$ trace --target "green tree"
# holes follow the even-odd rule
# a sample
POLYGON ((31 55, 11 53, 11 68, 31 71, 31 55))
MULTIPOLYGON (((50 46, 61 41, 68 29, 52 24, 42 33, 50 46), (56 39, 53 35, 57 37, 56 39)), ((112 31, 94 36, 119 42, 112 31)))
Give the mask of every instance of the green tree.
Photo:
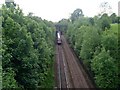
POLYGON ((2 53, 3 59, 2 57, 3 71, 3 87, 6 88, 31 88, 44 87, 47 85, 50 85, 47 87, 53 87, 53 73, 51 68, 53 65, 53 58, 54 50, 53 46, 54 30, 54 26, 52 22, 48 22, 47 20, 43 20, 39 17, 33 16, 24 16, 21 9, 20 10, 19 6, 14 6, 14 8, 12 4, 9 4, 9 7, 5 7, 7 6, 5 5, 2 6, 3 13, 2 30, 3 31, 2 38, 3 41, 2 50, 3 48, 2 53), (46 80, 49 78, 50 81, 46 82, 46 80), (43 83, 46 84, 46 85, 43 85, 43 83))
POLYGON ((111 14, 110 18, 112 23, 117 23, 117 16, 114 12, 113 14, 111 14))
POLYGON ((87 28, 86 30, 87 26, 81 26, 80 29, 79 27, 75 33, 75 44, 74 48, 78 55, 79 57, 80 55, 80 53, 83 41, 84 33, 85 35, 87 28))
POLYGON ((110 51, 110 53, 109 53, 111 57, 113 57, 115 59, 119 58, 118 57, 118 52, 117 54, 118 46, 118 35, 117 35, 110 30, 112 29, 105 31, 104 31, 102 35, 101 42, 102 46, 106 48, 105 49, 110 51))
POLYGON ((109 55, 109 51, 108 53, 103 47, 101 51, 97 56, 96 54, 91 62, 91 67, 93 72, 94 70, 95 76, 95 81, 98 87, 101 88, 117 88, 118 86, 118 75, 117 71, 118 73, 118 67, 117 69, 115 62, 114 64, 114 59, 109 55))
POLYGON ((86 32, 83 37, 82 48, 81 46, 80 56, 84 61, 86 65, 90 68, 90 62, 93 57, 94 53, 96 49, 100 44, 101 40, 100 42, 100 36, 98 32, 98 30, 93 27, 86 27, 86 32))
MULTIPOLYGON (((111 26, 111 19, 108 15, 104 13, 102 16, 95 16, 94 18, 80 17, 76 19, 75 18, 73 22, 67 22, 68 28, 66 35, 68 40, 69 40, 71 46, 75 51, 79 57, 79 58, 83 60, 84 65, 86 65, 91 74, 94 78, 97 87, 104 88, 117 88, 119 85, 120 79, 119 81, 118 76, 120 72, 118 71, 119 69, 119 54, 118 56, 119 50, 119 39, 118 39, 120 35, 118 35, 117 30, 116 32, 117 27, 113 27, 113 23, 111 26)), ((112 17, 114 16, 113 14, 112 17)), ((72 20, 71 17, 70 19, 72 20)), ((119 18, 118 16, 117 18, 119 18)))
POLYGON ((110 19, 107 14, 103 14, 99 20, 100 20, 100 26, 102 30, 109 29, 110 29, 110 19))
POLYGON ((89 18, 89 21, 91 25, 94 25, 94 19, 93 18, 89 18))
POLYGON ((2 88, 18 88, 18 86, 16 80, 14 79, 15 75, 14 69, 13 71, 12 68, 8 68, 7 71, 3 71, 2 73, 3 73, 2 77, 3 75, 2 79, 3 78, 2 82, 3 82, 2 88))
POLYGON ((71 18, 72 22, 73 22, 81 17, 85 16, 83 14, 83 13, 82 9, 78 9, 74 10, 75 11, 71 14, 71 18))

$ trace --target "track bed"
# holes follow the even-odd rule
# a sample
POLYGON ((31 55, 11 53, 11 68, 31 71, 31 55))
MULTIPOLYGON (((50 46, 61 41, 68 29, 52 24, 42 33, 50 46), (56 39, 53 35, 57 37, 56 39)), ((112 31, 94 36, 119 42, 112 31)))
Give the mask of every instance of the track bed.
POLYGON ((56 45, 56 53, 55 68, 55 79, 56 83, 55 87, 57 88, 61 88, 59 89, 64 88, 94 88, 94 87, 91 81, 81 65, 76 60, 77 56, 76 58, 74 54, 71 50, 67 43, 65 38, 63 37, 65 36, 61 36, 62 40, 62 44, 60 45, 56 45))

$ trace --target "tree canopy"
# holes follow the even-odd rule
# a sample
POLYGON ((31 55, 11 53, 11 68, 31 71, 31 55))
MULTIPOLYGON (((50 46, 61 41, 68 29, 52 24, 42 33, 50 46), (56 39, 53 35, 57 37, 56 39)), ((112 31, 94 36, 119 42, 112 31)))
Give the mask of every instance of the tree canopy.
POLYGON ((83 14, 83 13, 82 9, 78 9, 74 10, 75 11, 71 14, 71 18, 72 22, 73 22, 81 17, 85 16, 83 14))
POLYGON ((39 17, 34 16, 32 15, 24 16, 21 9, 20 10, 19 6, 14 6, 14 5, 10 3, 9 6, 9 7, 5 5, 2 6, 2 31, 2 57, 2 72, 3 88, 20 88, 27 89, 25 88, 51 87, 52 89, 54 81, 53 80, 53 74, 52 70, 53 66, 54 42, 54 31, 55 29, 53 23, 46 20, 43 20, 39 17))

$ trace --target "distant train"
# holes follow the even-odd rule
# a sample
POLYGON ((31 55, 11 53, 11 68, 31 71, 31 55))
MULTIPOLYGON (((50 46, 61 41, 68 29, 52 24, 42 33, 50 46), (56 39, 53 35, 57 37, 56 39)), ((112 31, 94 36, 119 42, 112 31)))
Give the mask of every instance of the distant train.
POLYGON ((62 42, 61 37, 61 32, 60 31, 56 31, 56 36, 57 44, 60 45, 61 45, 62 42))

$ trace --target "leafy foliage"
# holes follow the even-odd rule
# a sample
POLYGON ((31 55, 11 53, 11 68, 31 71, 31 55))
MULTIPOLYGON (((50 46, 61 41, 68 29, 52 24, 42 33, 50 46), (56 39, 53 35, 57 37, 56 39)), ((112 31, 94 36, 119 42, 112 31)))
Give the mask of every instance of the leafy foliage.
POLYGON ((107 53, 103 47, 101 51, 101 52, 93 58, 91 65, 91 67, 95 74, 95 81, 98 87, 99 86, 101 88, 115 88, 119 86, 117 86, 118 84, 118 78, 117 74, 118 76, 117 71, 118 71, 115 62, 114 64, 114 59, 110 56, 108 52, 107 53))
POLYGON ((75 37, 75 41, 76 39, 74 47, 78 55, 80 55, 80 53, 82 46, 84 35, 86 32, 88 27, 84 26, 80 26, 82 27, 78 28, 78 31, 74 34, 76 34, 75 37))
POLYGON ((102 88, 118 88, 120 84, 120 80, 118 79, 118 75, 120 75, 119 68, 119 54, 118 56, 119 50, 119 37, 117 36, 120 36, 118 31, 119 29, 119 28, 118 24, 113 24, 117 21, 114 20, 117 18, 115 14, 113 14, 110 16, 104 13, 102 16, 96 16, 92 18, 84 17, 79 18, 75 20, 73 23, 70 17, 70 21, 71 20, 67 25, 68 25, 68 29, 66 33, 66 36, 68 39, 72 48, 74 48, 75 51, 80 59, 81 61, 81 58, 84 64, 87 68, 88 70, 94 78, 97 87, 102 88))
POLYGON ((110 19, 107 14, 103 14, 99 20, 100 20, 100 26, 102 30, 109 29, 110 29, 110 19))
POLYGON ((14 79, 15 75, 15 72, 11 69, 13 68, 9 68, 8 67, 7 72, 3 72, 3 78, 2 76, 3 80, 3 88, 18 88, 18 86, 16 80, 14 79))
POLYGON ((2 89, 2 17, 1 13, 2 11, 0 7, 0 89, 2 89))
POLYGON ((101 39, 103 48, 104 46, 105 48, 105 49, 110 51, 110 56, 112 56, 112 57, 117 59, 118 57, 118 52, 117 54, 118 46, 118 36, 117 38, 118 34, 117 33, 113 33, 113 32, 111 29, 110 31, 108 30, 104 32, 103 33, 102 38, 101 39))
POLYGON ((71 18, 72 22, 73 22, 81 17, 85 16, 83 14, 83 13, 82 9, 77 9, 71 14, 71 18))
POLYGON ((114 12, 113 14, 111 14, 110 18, 112 23, 117 23, 117 16, 114 12))
POLYGON ((95 46, 96 48, 100 43, 100 37, 98 31, 93 27, 87 27, 86 29, 86 33, 84 35, 82 44, 81 53, 81 57, 83 57, 83 59, 88 59, 92 58, 92 56, 95 50, 95 46))
POLYGON ((3 88, 31 88, 44 87, 49 84, 50 87, 53 87, 53 72, 51 68, 53 65, 53 58, 54 50, 53 46, 54 32, 54 26, 52 22, 48 22, 47 20, 42 20, 41 18, 34 16, 30 15, 26 16, 23 15, 22 10, 20 10, 19 6, 15 6, 12 4, 10 4, 9 7, 6 7, 6 5, 3 5, 2 8, 3 15, 2 28, 3 33, 2 36, 2 45, 2 51, 3 75, 3 88), (49 77, 50 82, 45 82, 49 77))
POLYGON ((101 40, 100 42, 100 34, 99 36, 98 30, 97 30, 93 27, 87 27, 86 30, 86 32, 83 37, 82 47, 81 48, 80 55, 83 60, 85 60, 86 64, 90 67, 89 65, 90 61, 93 57, 93 55, 96 49, 100 44, 101 40))

